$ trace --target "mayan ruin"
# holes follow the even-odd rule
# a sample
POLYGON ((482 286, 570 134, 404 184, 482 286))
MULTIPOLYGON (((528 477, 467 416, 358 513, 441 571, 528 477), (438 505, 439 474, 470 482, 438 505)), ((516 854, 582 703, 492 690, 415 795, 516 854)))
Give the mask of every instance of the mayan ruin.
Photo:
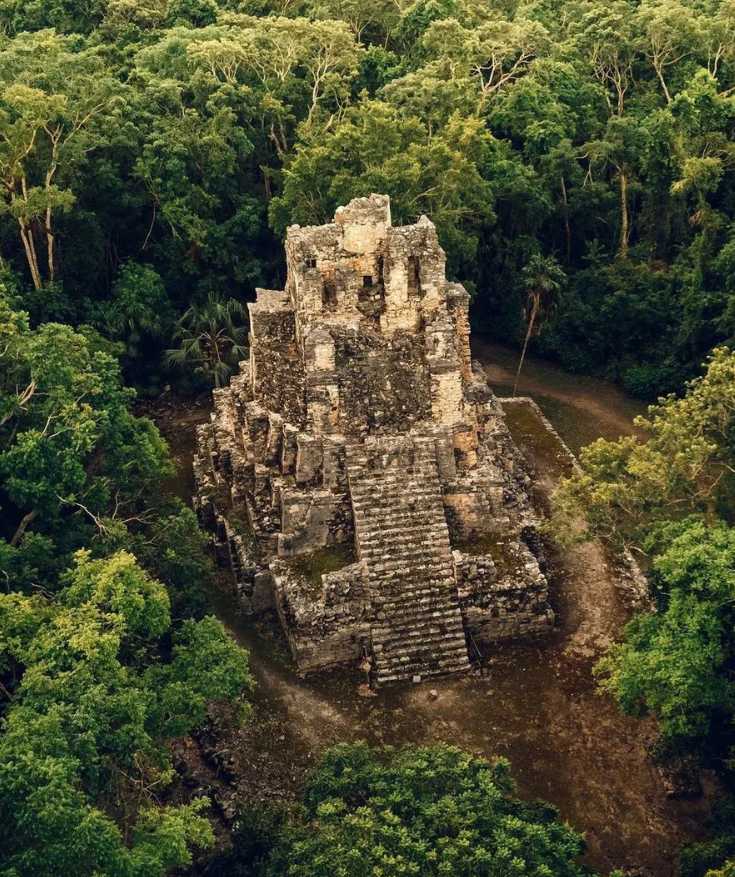
POLYGON ((372 194, 337 210, 333 224, 289 228, 285 244, 288 276, 285 291, 259 290, 250 306, 250 358, 227 388, 215 390, 211 424, 199 427, 195 502, 201 522, 213 532, 219 561, 231 567, 242 606, 254 615, 275 607, 300 672, 359 663, 369 667, 375 685, 467 670, 478 644, 544 633, 553 626, 546 581, 534 552, 539 543, 521 458, 507 430, 502 410, 470 356, 469 296, 462 285, 445 280, 445 257, 432 222, 424 216, 412 226, 393 227, 388 197, 372 194))

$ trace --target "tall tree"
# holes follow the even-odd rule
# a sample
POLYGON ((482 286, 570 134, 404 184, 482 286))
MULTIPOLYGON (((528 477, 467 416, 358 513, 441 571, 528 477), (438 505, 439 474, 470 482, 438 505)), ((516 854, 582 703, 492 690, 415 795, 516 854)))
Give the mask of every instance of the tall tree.
POLYGON ((646 531, 655 521, 665 521, 700 513, 715 523, 720 503, 729 496, 735 482, 735 353, 721 347, 713 353, 704 376, 691 382, 684 398, 669 397, 650 407, 648 417, 638 417, 635 424, 645 435, 644 442, 631 435, 614 442, 600 439, 583 449, 580 457, 581 471, 560 485, 556 498, 557 519, 561 530, 573 530, 582 514, 586 519, 589 533, 624 543, 641 545, 646 531))
POLYGON ((526 327, 523 345, 514 381, 513 395, 516 395, 520 376, 530 339, 541 332, 543 319, 548 316, 556 305, 557 296, 562 289, 566 276, 554 257, 545 257, 539 254, 534 254, 522 271, 522 280, 525 290, 526 298, 524 312, 526 327))
POLYGON ((75 175, 90 152, 100 144, 97 124, 104 115, 110 123, 117 88, 98 53, 92 50, 78 51, 75 41, 46 30, 36 34, 22 34, 0 49, 0 176, 3 186, 2 208, 16 221, 32 281, 37 290, 56 279, 58 264, 54 219, 57 213, 70 210, 75 200, 75 175))

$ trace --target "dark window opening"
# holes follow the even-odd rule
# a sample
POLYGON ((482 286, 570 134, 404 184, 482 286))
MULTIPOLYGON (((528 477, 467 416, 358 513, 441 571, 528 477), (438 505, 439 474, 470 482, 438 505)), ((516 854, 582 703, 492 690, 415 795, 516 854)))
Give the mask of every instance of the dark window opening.
POLYGON ((408 290, 409 296, 416 297, 421 294, 420 264, 419 260, 416 256, 411 256, 409 259, 408 270, 408 290))
POLYGON ((378 261, 378 275, 376 280, 375 275, 363 275, 361 288, 358 289, 358 307, 361 313, 366 317, 371 319, 379 317, 384 310, 385 306, 385 293, 383 281, 383 260, 381 256, 378 261))
POLYGON ((322 295, 322 302, 324 307, 333 308, 337 306, 337 290, 334 282, 326 279, 323 284, 322 295))
POLYGON ((312 257, 310 257, 305 260, 306 268, 311 269, 317 268, 316 267, 317 263, 316 258, 312 257))

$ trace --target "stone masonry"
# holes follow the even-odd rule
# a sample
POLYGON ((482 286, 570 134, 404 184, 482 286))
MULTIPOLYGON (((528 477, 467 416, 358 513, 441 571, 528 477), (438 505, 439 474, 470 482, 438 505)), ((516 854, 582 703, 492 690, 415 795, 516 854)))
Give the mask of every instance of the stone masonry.
POLYGON ((250 306, 250 358, 227 388, 215 391, 211 423, 199 428, 195 461, 196 505, 201 523, 212 531, 218 559, 232 571, 243 607, 253 614, 276 609, 300 672, 358 662, 369 667, 375 685, 467 670, 479 643, 547 632, 553 625, 545 578, 532 549, 539 543, 526 487, 528 480, 497 403, 470 355, 467 292, 445 278, 445 256, 432 223, 424 216, 413 226, 392 227, 389 198, 373 194, 342 207, 328 226, 289 228, 285 244, 288 275, 285 291, 260 290, 250 306))

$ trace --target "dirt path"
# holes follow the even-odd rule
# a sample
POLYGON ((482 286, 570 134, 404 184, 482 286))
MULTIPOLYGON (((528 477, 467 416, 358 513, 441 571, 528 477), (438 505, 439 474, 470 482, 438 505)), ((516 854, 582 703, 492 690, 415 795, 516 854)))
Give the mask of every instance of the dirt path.
MULTIPOLYGON (((554 635, 542 644, 496 648, 490 657, 488 674, 383 690, 374 699, 357 696, 358 678, 347 673, 324 674, 303 680, 296 677, 275 627, 258 629, 239 613, 234 597, 219 590, 212 594, 214 609, 239 641, 249 648, 258 687, 254 722, 229 743, 238 758, 240 796, 254 802, 297 794, 304 775, 323 749, 336 742, 363 739, 375 744, 447 741, 488 757, 509 757, 521 796, 543 798, 557 805, 563 817, 587 835, 587 863, 604 874, 616 867, 643 867, 653 877, 674 875, 678 848, 695 834, 707 802, 669 801, 646 752, 656 733, 650 724, 622 716, 610 699, 597 693, 591 671, 594 660, 617 634, 630 613, 619 596, 614 578, 598 545, 586 545, 553 561, 552 598, 558 621, 554 635)), ((530 360, 523 390, 535 396, 566 441, 576 447, 580 438, 631 430, 630 416, 640 408, 606 384, 577 379, 530 360), (544 399, 564 407, 566 419, 556 417, 544 399)), ((177 488, 185 495, 191 489, 188 468, 192 444, 174 413, 161 421, 182 470, 177 488)), ((534 448, 535 429, 518 429, 517 440, 539 465, 541 493, 553 484, 548 441, 534 448)), ((508 357, 480 343, 474 353, 495 357, 486 364, 495 387, 501 390, 512 376, 508 357)), ((206 407, 186 411, 187 427, 206 417, 206 407)))
MULTIPOLYGON (((600 436, 612 439, 634 431, 632 421, 635 416, 645 412, 645 405, 628 397, 612 384, 598 379, 570 374, 543 360, 530 358, 525 362, 518 388, 518 395, 529 395, 533 397, 573 451, 600 436)), ((483 363, 488 380, 498 395, 511 395, 513 387, 518 358, 518 351, 472 337, 473 355, 483 363)))

